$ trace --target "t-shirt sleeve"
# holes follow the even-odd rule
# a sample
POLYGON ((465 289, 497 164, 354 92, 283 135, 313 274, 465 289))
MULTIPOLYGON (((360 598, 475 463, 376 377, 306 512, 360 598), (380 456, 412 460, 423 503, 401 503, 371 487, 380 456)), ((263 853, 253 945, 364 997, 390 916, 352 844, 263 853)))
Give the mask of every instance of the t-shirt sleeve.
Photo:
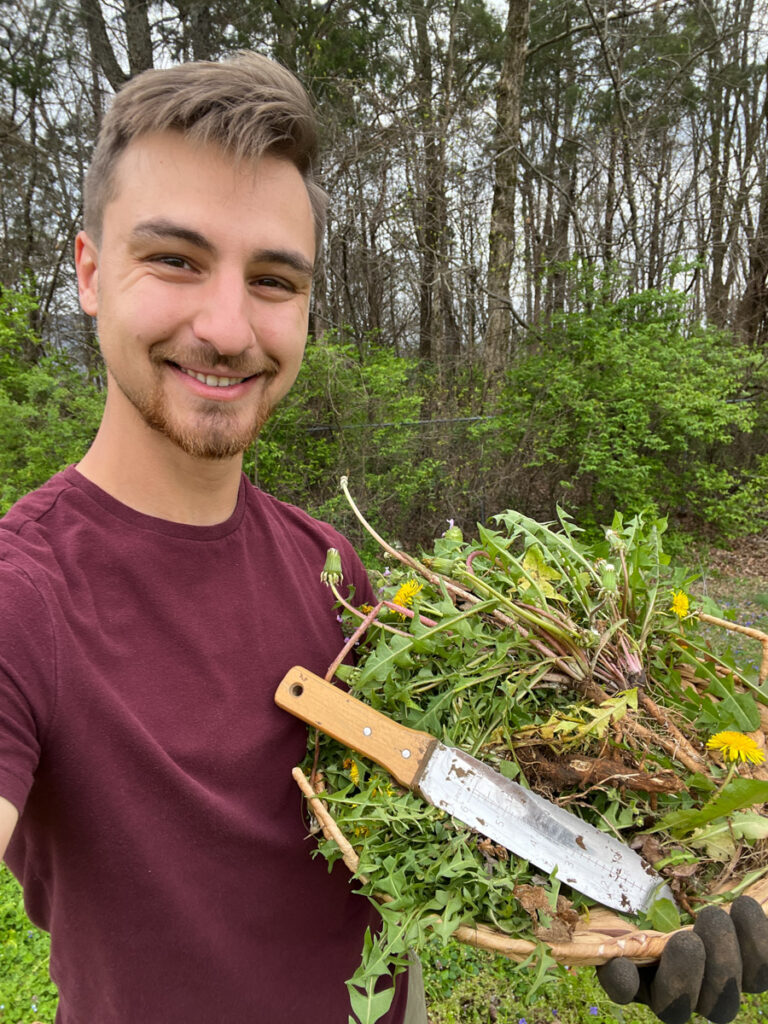
POLYGON ((40 757, 42 737, 51 712, 53 687, 52 682, 55 677, 55 652, 49 613, 40 594, 24 573, 0 558, 0 793, 21 812, 28 796, 40 757))

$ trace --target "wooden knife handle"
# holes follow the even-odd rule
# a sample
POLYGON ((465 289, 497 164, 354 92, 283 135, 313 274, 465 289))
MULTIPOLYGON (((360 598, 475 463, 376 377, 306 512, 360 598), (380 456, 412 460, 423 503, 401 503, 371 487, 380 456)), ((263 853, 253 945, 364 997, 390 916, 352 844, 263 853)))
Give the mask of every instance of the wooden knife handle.
POLYGON ((405 727, 353 697, 344 691, 304 668, 294 667, 287 673, 276 690, 275 701, 278 706, 384 767, 403 786, 413 788, 415 779, 437 740, 429 734, 405 727))

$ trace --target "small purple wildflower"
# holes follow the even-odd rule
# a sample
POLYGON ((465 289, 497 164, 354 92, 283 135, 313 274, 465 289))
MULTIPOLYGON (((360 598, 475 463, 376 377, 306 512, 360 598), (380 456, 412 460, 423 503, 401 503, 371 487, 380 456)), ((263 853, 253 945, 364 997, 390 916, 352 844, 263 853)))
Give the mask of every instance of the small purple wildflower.
POLYGON ((526 1018, 522 1017, 518 1019, 518 1024, 527 1024, 526 1018))
POLYGON ((598 1007, 596 1006, 590 1006, 589 1010, 589 1014, 593 1016, 597 1016, 599 1012, 598 1007))

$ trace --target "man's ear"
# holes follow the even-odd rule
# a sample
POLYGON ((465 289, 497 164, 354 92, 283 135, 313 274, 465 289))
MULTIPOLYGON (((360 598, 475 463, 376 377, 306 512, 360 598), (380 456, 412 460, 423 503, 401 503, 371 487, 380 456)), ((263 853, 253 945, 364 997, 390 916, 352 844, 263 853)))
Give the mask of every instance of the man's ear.
POLYGON ((98 248, 85 231, 80 231, 76 237, 75 242, 75 264, 78 282, 78 287, 80 303, 84 311, 92 316, 96 316, 98 312, 98 248))

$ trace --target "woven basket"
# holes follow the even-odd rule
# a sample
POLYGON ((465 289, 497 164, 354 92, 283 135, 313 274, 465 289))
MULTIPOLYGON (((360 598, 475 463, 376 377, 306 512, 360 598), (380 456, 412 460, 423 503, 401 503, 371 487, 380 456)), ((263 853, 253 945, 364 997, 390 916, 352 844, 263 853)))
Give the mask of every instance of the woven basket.
MULTIPOLYGON (((572 966, 599 965, 617 957, 625 957, 639 964, 652 962, 658 959, 672 934, 640 929, 614 912, 602 907, 592 908, 581 920, 569 941, 545 943, 556 962, 572 966)), ((456 940, 497 953, 519 962, 523 961, 540 948, 541 942, 514 938, 482 923, 471 926, 461 926, 453 933, 456 940)), ((344 863, 353 874, 358 873, 359 859, 352 845, 338 826, 321 797, 322 790, 314 791, 309 781, 300 768, 296 768, 292 775, 305 796, 326 839, 335 841, 341 852, 344 863)), ((731 631, 743 633, 762 643, 762 657, 759 677, 760 683, 768 679, 768 635, 758 630, 701 614, 702 620, 731 631)), ((763 877, 747 890, 768 915, 768 877, 763 877)), ((757 735, 765 748, 768 732, 768 711, 761 707, 761 732, 757 735)), ((768 768, 761 766, 753 771, 759 777, 768 779, 768 768)), ((680 930, 690 930, 691 924, 680 930)))
MULTIPOLYGON (((557 962, 571 966, 599 965, 617 957, 626 957, 638 963, 648 963, 657 960, 673 932, 667 933, 640 929, 608 909, 597 907, 582 919, 568 942, 547 943, 551 954, 557 962)), ((460 926, 454 933, 454 937, 462 942, 503 955, 515 961, 523 961, 538 949, 541 944, 530 940, 515 939, 487 925, 478 924, 474 926, 460 926)), ((292 775, 306 797, 326 839, 337 842, 346 866, 354 875, 358 871, 359 859, 351 844, 338 826, 319 794, 312 789, 309 781, 300 768, 295 768, 292 775)), ((768 915, 768 878, 763 878, 749 888, 748 894, 757 900, 768 915)))

